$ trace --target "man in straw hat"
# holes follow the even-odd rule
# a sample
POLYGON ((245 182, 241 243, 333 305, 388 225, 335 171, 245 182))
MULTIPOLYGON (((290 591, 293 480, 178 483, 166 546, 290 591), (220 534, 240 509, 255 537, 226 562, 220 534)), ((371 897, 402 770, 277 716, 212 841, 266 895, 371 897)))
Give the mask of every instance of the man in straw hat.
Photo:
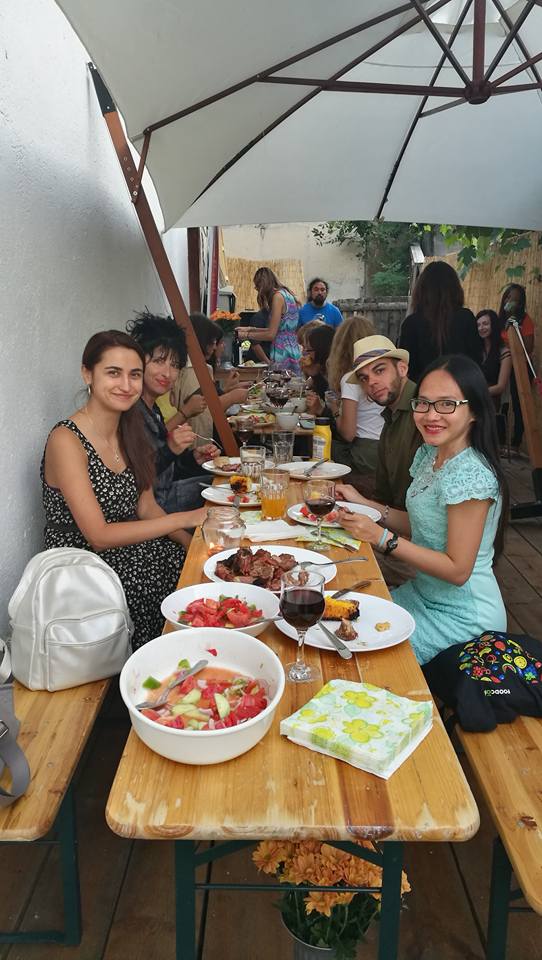
MULTIPOLYGON (((406 350, 395 347, 391 340, 378 334, 357 341, 354 346, 354 367, 348 378, 348 382, 359 383, 368 397, 383 408, 382 414, 385 424, 379 439, 375 495, 377 501, 374 505, 385 512, 391 508, 405 510, 405 495, 411 480, 409 470, 415 453, 421 442, 421 435, 415 426, 409 401, 415 396, 416 386, 408 377, 409 354, 406 350)), ((360 500, 360 495, 351 486, 340 485, 341 491, 350 493, 345 499, 360 500)))
MULTIPOLYGON (((411 481, 410 468, 415 453, 422 440, 421 436, 414 423, 410 403, 416 392, 416 386, 408 377, 409 354, 406 350, 398 348, 387 338, 377 334, 357 341, 354 346, 354 368, 348 378, 349 382, 359 383, 368 397, 383 408, 382 413, 385 424, 379 439, 375 494, 376 501, 366 499, 351 485, 336 484, 337 498, 353 502, 362 502, 381 511, 383 526, 391 508, 404 510, 406 493, 411 481)), ((391 562, 380 556, 379 561, 385 581, 391 585, 398 585, 413 577, 416 573, 409 565, 396 559, 391 562)))

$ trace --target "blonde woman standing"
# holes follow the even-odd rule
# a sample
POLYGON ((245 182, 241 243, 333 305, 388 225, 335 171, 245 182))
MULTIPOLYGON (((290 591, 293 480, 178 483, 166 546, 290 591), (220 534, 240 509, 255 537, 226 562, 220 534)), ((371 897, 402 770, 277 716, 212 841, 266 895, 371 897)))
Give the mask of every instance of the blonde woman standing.
POLYGON ((374 333, 374 326, 370 320, 362 315, 355 315, 342 323, 336 330, 327 365, 329 388, 341 396, 334 406, 336 432, 333 439, 332 454, 334 461, 349 465, 356 473, 374 476, 376 470, 378 441, 384 425, 381 407, 368 398, 359 384, 347 382, 352 368, 354 343, 374 333))

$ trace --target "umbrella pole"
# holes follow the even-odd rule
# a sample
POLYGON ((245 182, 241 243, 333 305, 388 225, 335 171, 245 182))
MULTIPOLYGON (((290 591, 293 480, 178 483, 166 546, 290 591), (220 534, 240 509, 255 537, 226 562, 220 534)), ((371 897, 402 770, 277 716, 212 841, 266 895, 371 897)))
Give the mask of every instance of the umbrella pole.
POLYGON ((509 325, 509 343, 520 404, 524 423, 527 446, 532 468, 532 480, 535 500, 531 502, 512 506, 510 515, 513 520, 542 516, 542 435, 541 426, 537 417, 528 374, 527 361, 521 335, 517 321, 513 320, 509 325))
POLYGON ((129 146, 124 133, 116 107, 99 73, 93 64, 89 64, 97 98, 108 129, 147 244, 175 320, 185 333, 188 353, 226 454, 230 456, 238 456, 238 446, 221 404, 187 311, 179 288, 142 186, 137 183, 137 173, 129 146))

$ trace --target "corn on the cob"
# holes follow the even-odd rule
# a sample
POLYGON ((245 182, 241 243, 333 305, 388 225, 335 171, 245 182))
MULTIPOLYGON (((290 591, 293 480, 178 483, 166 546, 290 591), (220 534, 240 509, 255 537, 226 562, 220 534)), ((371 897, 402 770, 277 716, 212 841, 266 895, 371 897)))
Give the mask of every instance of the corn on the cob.
POLYGON ((354 600, 336 600, 326 596, 323 620, 356 620, 359 616, 359 602, 354 600))

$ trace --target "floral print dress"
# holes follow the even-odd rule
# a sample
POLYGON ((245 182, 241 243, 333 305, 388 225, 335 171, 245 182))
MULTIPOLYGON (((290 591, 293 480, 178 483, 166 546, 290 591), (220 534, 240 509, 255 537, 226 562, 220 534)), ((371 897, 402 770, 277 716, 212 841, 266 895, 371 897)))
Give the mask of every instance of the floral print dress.
MULTIPOLYGON (((133 649, 137 648, 160 634, 164 623, 160 608, 162 600, 175 589, 185 556, 185 549, 165 536, 135 544, 98 551, 93 551, 76 524, 61 491, 45 482, 43 457, 40 471, 43 501, 46 518, 45 549, 60 547, 76 547, 95 552, 116 572, 121 581, 135 629, 132 641, 133 649)), ((137 520, 136 512, 139 496, 133 471, 128 467, 117 474, 106 466, 93 446, 71 419, 58 422, 53 429, 62 426, 68 428, 78 437, 88 457, 88 474, 97 500, 107 523, 137 520)))
POLYGON ((285 302, 286 311, 282 317, 277 335, 271 345, 270 354, 270 361, 279 365, 281 369, 288 370, 295 375, 301 375, 301 367, 300 363, 301 351, 297 339, 297 330, 299 318, 299 310, 296 300, 289 291, 281 288, 280 293, 285 302))

